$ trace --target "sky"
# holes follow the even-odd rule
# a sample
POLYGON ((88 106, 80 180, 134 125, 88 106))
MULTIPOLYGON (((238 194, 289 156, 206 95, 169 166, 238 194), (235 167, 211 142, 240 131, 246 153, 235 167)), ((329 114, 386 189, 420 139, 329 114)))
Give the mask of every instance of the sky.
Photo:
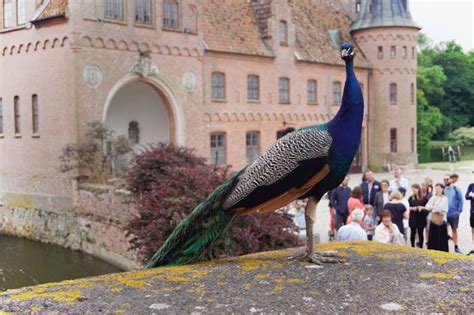
POLYGON ((474 48, 474 0, 409 0, 410 10, 413 18, 418 25, 422 27, 422 31, 436 43, 447 41, 454 39, 459 44, 467 51, 474 48))

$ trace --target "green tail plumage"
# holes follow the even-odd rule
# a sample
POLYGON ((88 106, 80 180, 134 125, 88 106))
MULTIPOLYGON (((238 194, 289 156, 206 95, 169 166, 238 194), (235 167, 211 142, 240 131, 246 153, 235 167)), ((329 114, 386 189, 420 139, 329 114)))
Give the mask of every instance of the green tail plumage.
POLYGON ((162 246, 153 256, 146 266, 146 268, 151 268, 159 266, 188 264, 202 259, 205 253, 211 248, 213 244, 232 223, 236 215, 233 210, 223 210, 222 204, 230 193, 242 171, 236 174, 215 189, 207 199, 196 207, 188 217, 181 221, 162 246))

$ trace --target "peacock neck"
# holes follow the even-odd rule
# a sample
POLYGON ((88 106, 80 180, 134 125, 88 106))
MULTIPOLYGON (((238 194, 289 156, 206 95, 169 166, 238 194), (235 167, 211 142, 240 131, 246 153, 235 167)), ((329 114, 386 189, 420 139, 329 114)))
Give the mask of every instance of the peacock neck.
POLYGON ((364 110, 364 106, 362 94, 360 87, 354 72, 353 60, 346 60, 346 80, 341 105, 339 110, 333 119, 328 123, 328 127, 334 139, 334 147, 338 156, 352 159, 359 147, 362 127, 362 123, 364 110))

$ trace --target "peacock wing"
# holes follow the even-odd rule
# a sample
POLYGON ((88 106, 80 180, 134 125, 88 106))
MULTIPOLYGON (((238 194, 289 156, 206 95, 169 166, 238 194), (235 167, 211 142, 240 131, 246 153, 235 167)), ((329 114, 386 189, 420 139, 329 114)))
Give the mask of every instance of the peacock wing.
POLYGON ((224 209, 237 209, 240 214, 246 214, 257 211, 262 212, 273 211, 296 199, 310 189, 330 171, 327 163, 328 153, 333 139, 326 129, 307 128, 298 130, 288 134, 277 141, 261 156, 246 168, 239 178, 232 191, 223 204, 224 209))

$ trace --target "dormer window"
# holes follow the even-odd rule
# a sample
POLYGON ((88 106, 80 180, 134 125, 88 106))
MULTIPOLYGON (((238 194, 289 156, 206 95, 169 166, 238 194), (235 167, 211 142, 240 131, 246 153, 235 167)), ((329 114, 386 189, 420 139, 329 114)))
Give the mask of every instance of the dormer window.
POLYGON ((359 13, 361 9, 361 1, 359 0, 356 2, 356 9, 355 7, 356 13, 359 13))
POLYGON ((287 22, 283 20, 282 19, 279 23, 279 41, 280 45, 284 45, 284 46, 288 45, 288 37, 287 22))

